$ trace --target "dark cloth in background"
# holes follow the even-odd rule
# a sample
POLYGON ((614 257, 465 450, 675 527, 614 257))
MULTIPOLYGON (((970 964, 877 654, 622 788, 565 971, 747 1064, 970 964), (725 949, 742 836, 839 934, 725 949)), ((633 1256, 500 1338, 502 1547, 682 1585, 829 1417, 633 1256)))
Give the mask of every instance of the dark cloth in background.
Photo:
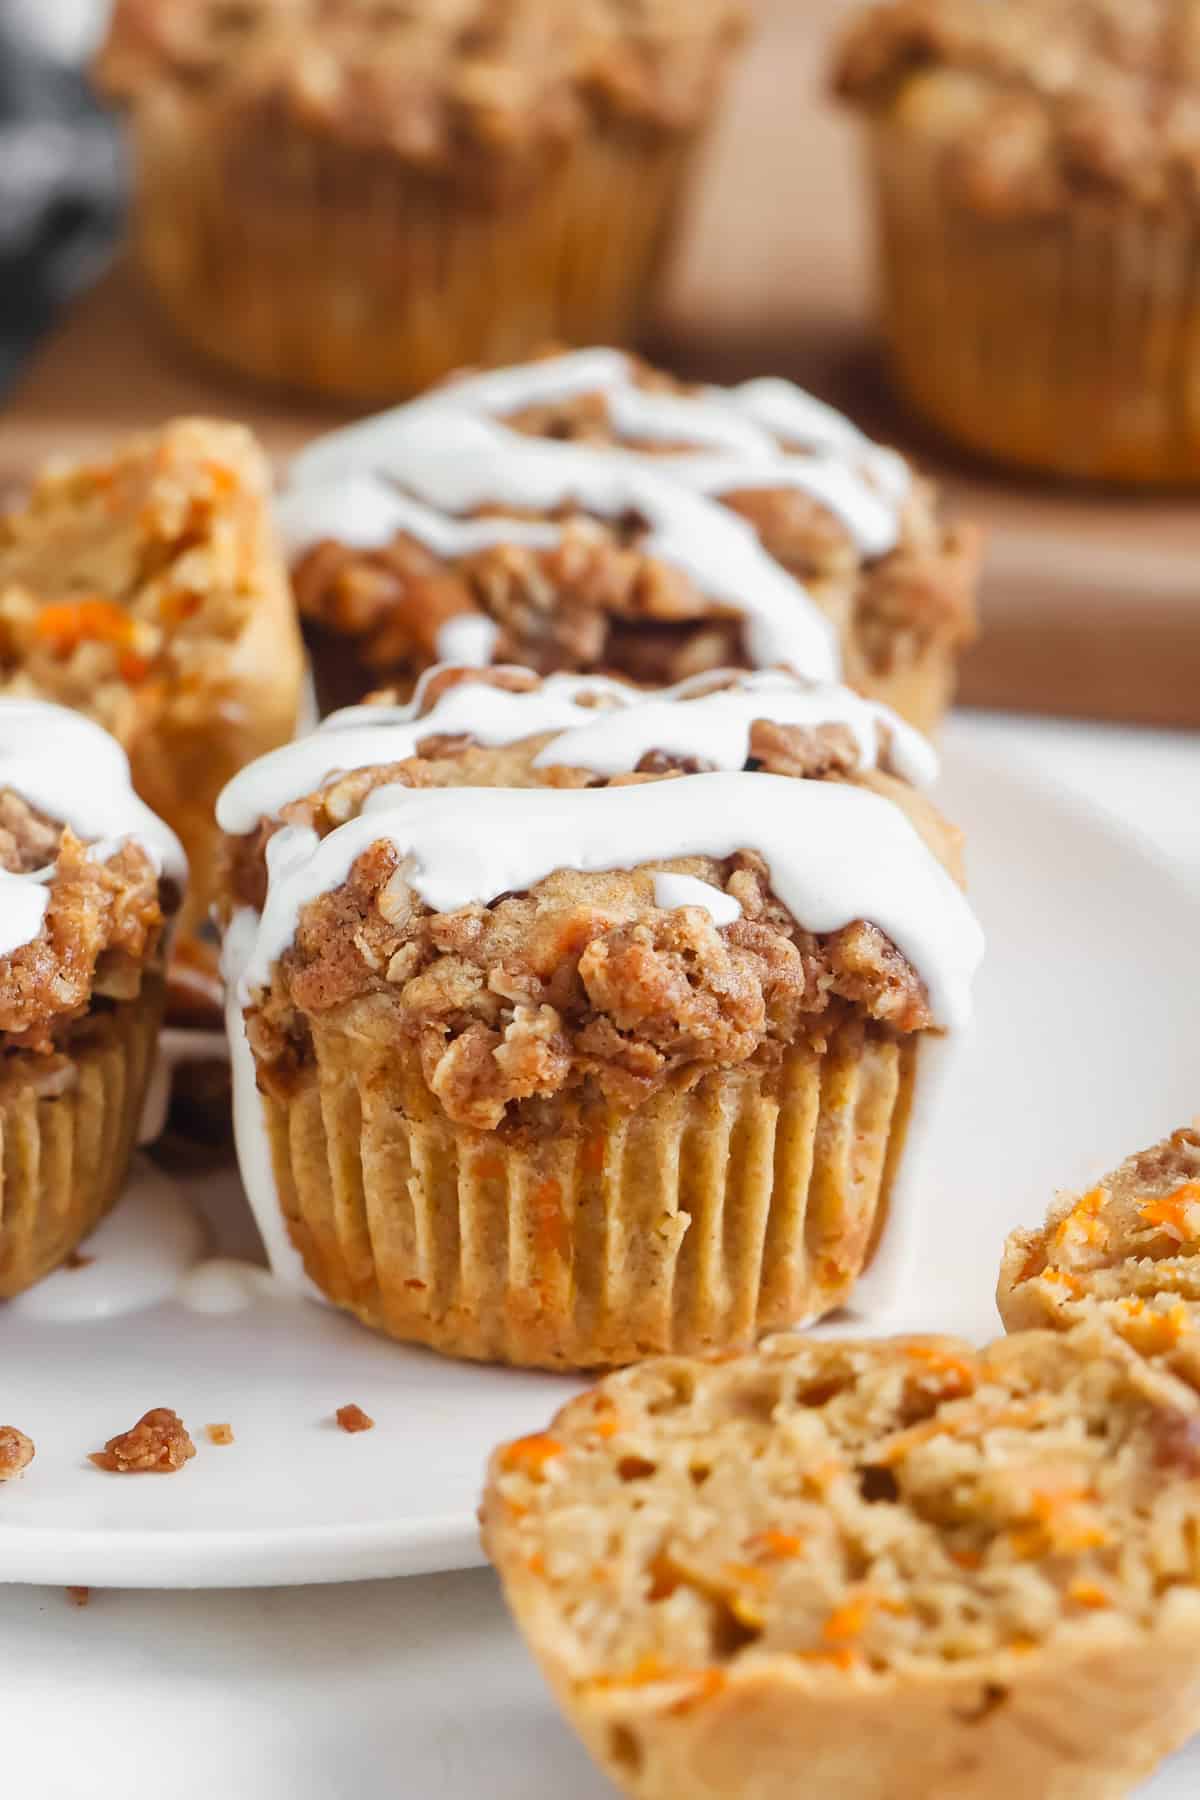
POLYGON ((122 160, 116 131, 91 98, 82 72, 46 56, 20 23, 16 11, 0 0, 0 396, 5 391, 26 353, 63 301, 97 273, 111 251, 120 221, 123 186, 122 160))

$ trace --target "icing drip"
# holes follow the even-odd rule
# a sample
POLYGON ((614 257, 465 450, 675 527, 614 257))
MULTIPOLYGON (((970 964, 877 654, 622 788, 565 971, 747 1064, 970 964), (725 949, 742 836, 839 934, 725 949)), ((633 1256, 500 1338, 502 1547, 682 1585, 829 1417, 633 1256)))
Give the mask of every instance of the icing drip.
POLYGON ((381 838, 393 844, 415 893, 434 911, 448 912, 529 888, 559 868, 598 871, 706 854, 722 858, 744 848, 760 853, 770 868, 773 891, 801 926, 816 933, 830 933, 857 919, 869 920, 885 933, 923 978, 936 1023, 955 1028, 968 1018, 970 984, 983 950, 982 932, 963 896, 899 809, 875 794, 845 784, 804 781, 758 773, 717 773, 627 787, 584 790, 435 789, 382 788, 369 795, 362 814, 319 841, 311 830, 279 832, 268 847, 268 900, 240 969, 239 995, 244 1004, 269 981, 272 966, 292 942, 303 906, 345 882, 358 855, 381 838))
POLYGON ((234 914, 222 946, 221 971, 227 988, 226 1023, 230 1047, 235 1137, 241 1178, 260 1233, 272 1273, 285 1289, 323 1301, 323 1296, 306 1274, 302 1259, 290 1240, 278 1195, 262 1097, 259 1092, 253 1053, 247 1038, 239 992, 244 963, 256 940, 258 917, 250 908, 234 914))
POLYGON ((742 915, 742 907, 735 897, 699 879, 679 873, 659 873, 654 876, 654 891, 655 905, 665 910, 691 906, 699 907, 706 911, 718 927, 730 924, 742 915))
POLYGON ((465 682, 446 689, 428 711, 423 711, 429 684, 442 670, 427 671, 411 703, 394 707, 353 706, 331 716, 317 732, 268 754, 236 775, 218 799, 217 819, 223 831, 240 836, 293 801, 313 792, 335 773, 407 760, 427 736, 467 734, 488 747, 507 745, 551 731, 559 733, 538 755, 534 766, 569 765, 609 775, 633 771, 649 749, 698 759, 729 771, 741 770, 748 759, 751 727, 757 718, 809 727, 842 723, 854 733, 862 768, 877 767, 881 729, 890 735, 892 766, 913 785, 927 785, 937 776, 937 755, 925 739, 886 708, 836 686, 807 683, 779 672, 731 673, 732 687, 705 692, 719 676, 705 675, 653 694, 607 678, 553 675, 532 690, 510 691, 482 682, 465 682))
MULTIPOLYGON (((186 877, 186 861, 176 836, 133 792, 127 755, 113 737, 83 715, 44 701, 4 700, 0 702, 0 787, 16 792, 32 807, 64 825, 89 844, 88 856, 104 860, 128 840, 137 841, 159 873, 167 873, 181 883, 186 877)), ((35 939, 42 928, 49 903, 48 884, 55 873, 52 866, 20 874, 0 869, 0 955, 6 956, 35 939)))
POLYGON ((484 614, 462 613, 449 618, 440 628, 435 642, 438 663, 486 669, 493 661, 499 635, 499 628, 491 618, 484 614))

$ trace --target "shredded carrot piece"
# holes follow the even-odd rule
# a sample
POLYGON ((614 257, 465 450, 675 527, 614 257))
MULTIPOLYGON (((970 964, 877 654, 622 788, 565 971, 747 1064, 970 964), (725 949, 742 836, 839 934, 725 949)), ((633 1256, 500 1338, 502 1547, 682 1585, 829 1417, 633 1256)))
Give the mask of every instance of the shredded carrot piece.
POLYGON ((847 1671, 859 1665, 862 1659, 860 1651, 848 1646, 843 1646, 836 1648, 820 1648, 803 1651, 797 1653, 802 1660, 829 1664, 842 1670, 847 1671))
POLYGON ((723 1566, 722 1575, 729 1581, 761 1587, 766 1585, 768 1578, 766 1572, 756 1565, 731 1562, 723 1566))
POLYGON ((1103 1609, 1112 1606, 1112 1599, 1108 1592, 1097 1583, 1080 1579, 1072 1583, 1068 1590, 1068 1596, 1075 1604, 1091 1609, 1103 1609))
POLYGON ((1109 1233, 1106 1223, 1098 1216, 1107 1200, 1107 1190, 1100 1186, 1090 1190, 1081 1197, 1072 1210, 1055 1229, 1050 1242, 1059 1249, 1073 1242, 1099 1246, 1107 1243, 1109 1233))
POLYGON ((49 603, 40 610, 35 625, 36 636, 50 644, 56 655, 65 658, 87 640, 125 646, 134 632, 134 622, 126 611, 114 602, 100 597, 90 597, 81 600, 49 603))
POLYGON ((1084 1292, 1084 1284, 1079 1278, 1064 1269, 1056 1267, 1047 1267, 1040 1276, 1046 1283, 1064 1287, 1070 1294, 1079 1295, 1084 1292))
POLYGON ((143 680, 151 668, 151 663, 144 657, 131 650, 123 650, 118 658, 118 668, 121 678, 130 685, 135 685, 143 680))
POLYGON ((564 1445, 546 1434, 536 1434, 512 1442, 505 1447, 501 1455, 501 1467, 507 1472, 527 1474, 531 1479, 540 1480, 544 1473, 546 1465, 564 1452, 564 1445))
POLYGON ((1139 1215, 1146 1224, 1161 1227, 1181 1241, 1196 1235, 1195 1228, 1189 1225, 1188 1208, 1200 1205, 1200 1182, 1190 1181, 1158 1199, 1139 1205, 1139 1215))
POLYGON ((567 1224, 562 1208, 562 1185, 556 1178, 547 1178, 537 1184, 530 1196, 530 1204, 533 1214, 539 1260, 555 1259, 566 1260, 570 1248, 567 1224))
POLYGON ((829 1614, 822 1629, 822 1636, 826 1645, 834 1645, 855 1639, 861 1636, 875 1601, 874 1596, 869 1593, 864 1593, 849 1600, 829 1614))
POLYGON ((676 1715, 682 1714, 715 1697, 727 1685, 727 1677, 721 1669, 711 1668, 695 1674, 693 1690, 686 1694, 668 1709, 671 1714, 676 1715))
POLYGON ((545 1573, 545 1565, 544 1558, 540 1552, 536 1552, 527 1559, 526 1565, 528 1572, 537 1577, 542 1577, 545 1573))
POLYGON ((746 1548, 771 1558, 785 1560, 801 1557, 804 1553, 804 1542, 798 1535, 773 1528, 768 1528, 747 1540, 746 1548))
POLYGON ((982 1566, 983 1558, 981 1551, 968 1549, 948 1551, 951 1561, 961 1568, 967 1571, 976 1571, 982 1566))

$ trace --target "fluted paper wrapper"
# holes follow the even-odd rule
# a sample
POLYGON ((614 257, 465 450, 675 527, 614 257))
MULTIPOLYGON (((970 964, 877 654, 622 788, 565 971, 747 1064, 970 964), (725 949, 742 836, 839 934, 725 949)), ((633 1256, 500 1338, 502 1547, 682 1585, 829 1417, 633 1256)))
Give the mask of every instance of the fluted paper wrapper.
POLYGON ((853 1020, 836 1030, 825 1049, 791 1048, 778 1068, 717 1071, 689 1089, 666 1090, 635 1111, 563 1097, 536 1133, 483 1132, 453 1123, 425 1084, 416 1056, 397 1046, 386 1053, 326 1024, 314 1025, 315 1068, 288 1102, 263 1097, 280 1201, 292 1240, 317 1288, 375 1330, 466 1358, 548 1368, 611 1367, 665 1351, 741 1350, 769 1330, 809 1321, 843 1303, 875 1248, 905 1131, 917 1053, 915 1045, 853 1020))
POLYGON ((960 445, 1007 463, 1074 478, 1147 484, 1200 482, 1200 221, 1192 205, 1150 210, 1113 197, 1079 202, 1048 219, 993 219, 952 204, 945 192, 940 144, 916 129, 886 118, 871 126, 871 160, 877 205, 883 322, 895 377, 911 404, 960 445))
POLYGON ((140 996, 82 1022, 64 1057, 69 1067, 50 1077, 45 1059, 26 1052, 12 1055, 0 1081, 0 1300, 22 1292, 63 1262, 112 1207, 122 1187, 135 1143, 160 1029, 164 1000, 161 976, 145 978, 140 996))
POLYGON ((289 131, 220 134, 167 103, 138 111, 135 236, 140 262, 167 315, 182 335, 206 355, 273 383, 366 400, 414 393, 459 366, 517 361, 549 341, 603 342, 627 339, 636 326, 674 220, 699 134, 654 136, 609 125, 583 137, 535 182, 517 194, 463 196, 449 179, 410 169, 396 156, 289 131))

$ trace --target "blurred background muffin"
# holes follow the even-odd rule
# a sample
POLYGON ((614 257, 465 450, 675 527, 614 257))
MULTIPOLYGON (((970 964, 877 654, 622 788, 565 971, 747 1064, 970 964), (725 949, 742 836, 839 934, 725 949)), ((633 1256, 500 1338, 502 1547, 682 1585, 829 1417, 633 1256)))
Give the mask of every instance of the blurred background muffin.
POLYGON ((837 70, 838 87, 867 117, 877 209, 884 323, 895 376, 913 406, 960 444, 1013 464, 1064 476, 1138 483, 1184 483, 1200 477, 1200 11, 1185 0, 925 0, 889 0, 865 12, 844 39, 837 70))
POLYGON ((250 0, 246 0, 119 0, 96 72, 101 89, 129 104, 137 162, 135 233, 140 265, 176 327, 197 348, 248 373, 299 388, 362 396, 408 393, 460 364, 517 356, 551 334, 572 341, 626 337, 635 325, 673 222, 694 151, 714 108, 744 20, 741 0, 250 0))

